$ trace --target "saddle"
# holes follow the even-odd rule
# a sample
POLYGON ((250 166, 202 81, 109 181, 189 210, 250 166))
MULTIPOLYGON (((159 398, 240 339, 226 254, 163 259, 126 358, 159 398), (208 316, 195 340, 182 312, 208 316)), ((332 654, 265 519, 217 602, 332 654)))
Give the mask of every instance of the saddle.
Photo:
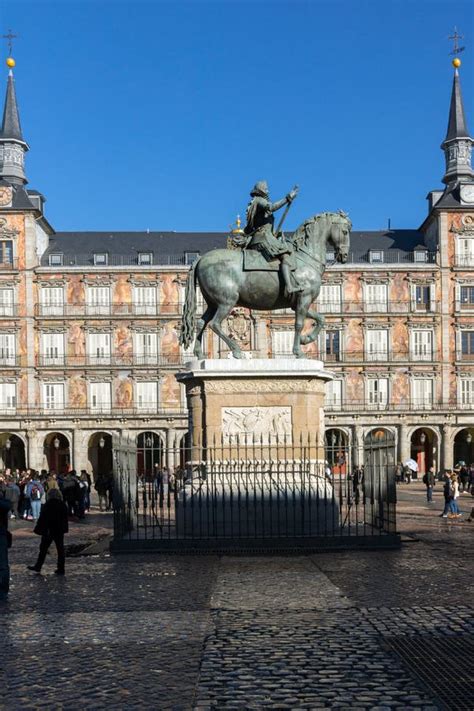
MULTIPOLYGON (((278 272, 280 269, 280 259, 276 258, 269 261, 264 257, 262 253, 255 249, 242 249, 242 271, 269 271, 278 272)), ((290 268, 293 271, 296 267, 295 255, 291 255, 290 268)))

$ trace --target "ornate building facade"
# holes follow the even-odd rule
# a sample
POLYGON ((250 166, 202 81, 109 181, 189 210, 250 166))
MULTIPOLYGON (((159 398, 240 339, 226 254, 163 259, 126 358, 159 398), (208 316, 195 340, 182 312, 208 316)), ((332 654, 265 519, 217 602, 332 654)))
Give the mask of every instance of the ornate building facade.
MULTIPOLYGON (((174 376, 188 357, 179 344, 180 317, 188 268, 200 253, 226 245, 226 233, 56 233, 44 215, 44 198, 38 191, 27 189, 24 160, 28 147, 21 130, 13 76, 9 73, 0 145, 0 467, 111 469, 119 464, 150 471, 166 452, 168 466, 175 466, 188 425, 184 394, 174 376)), ((360 461, 365 438, 384 431, 396 440, 397 460, 416 458, 422 471, 429 466, 450 467, 460 460, 474 462, 474 178, 471 166, 472 140, 467 130, 457 68, 454 77, 447 134, 442 146, 446 158, 445 187, 428 194, 429 214, 419 229, 353 233, 348 265, 334 264, 330 253, 317 309, 325 315, 326 323, 319 342, 308 347, 308 357, 321 358, 336 375, 326 394, 326 435, 338 466, 346 468, 360 461)), ((292 352, 292 314, 285 311, 270 314, 235 308, 226 325, 243 349, 263 357, 280 357, 292 352)), ((226 356, 225 346, 209 333, 205 345, 209 357, 226 356)))

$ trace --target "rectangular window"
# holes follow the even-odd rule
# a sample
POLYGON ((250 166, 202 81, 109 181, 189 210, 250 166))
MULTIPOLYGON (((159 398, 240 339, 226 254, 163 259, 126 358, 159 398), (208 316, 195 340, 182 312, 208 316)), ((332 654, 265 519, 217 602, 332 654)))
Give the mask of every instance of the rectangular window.
POLYGON ((341 409, 342 405, 342 380, 333 380, 326 383, 325 404, 326 409, 341 409))
POLYGON ((64 409, 64 383, 43 383, 43 406, 45 410, 51 410, 58 411, 64 409))
POLYGON ((135 356, 134 360, 136 365, 157 365, 157 333, 134 333, 134 348, 135 356))
POLYGON ((321 287, 317 302, 319 309, 321 313, 340 313, 341 309, 341 286, 338 284, 334 285, 324 284, 321 287))
POLYGON ((326 254, 326 264, 332 264, 335 260, 335 252, 333 251, 327 251, 326 254))
POLYGON ((64 315, 64 292, 63 287, 42 287, 40 291, 40 313, 44 316, 64 315))
POLYGON ((474 266, 474 237, 459 237, 457 241, 458 252, 457 255, 457 265, 462 267, 467 266, 474 266))
POLYGON ((87 289, 87 311, 89 315, 106 315, 110 314, 110 286, 89 286, 87 289))
POLYGON ((388 378, 383 378, 379 379, 368 379, 368 401, 369 407, 377 409, 385 409, 388 403, 388 378))
POLYGON ((9 241, 2 240, 0 243, 0 265, 5 266, 13 266, 13 242, 8 240, 9 241))
POLYGON ((111 408, 111 383, 107 382, 94 382, 90 384, 90 407, 93 412, 110 412, 111 408))
POLYGON ((108 254, 106 253, 94 253, 94 265, 97 266, 106 266, 108 263, 108 254))
POLYGON ((282 330, 280 331, 272 331, 272 352, 274 358, 284 358, 292 355, 292 351, 294 338, 294 330, 282 330))
POLYGON ((14 292, 13 288, 0 288, 0 317, 5 316, 14 316, 14 292))
POLYGON ((415 310, 420 311, 429 311, 431 308, 431 285, 415 285, 415 310))
POLYGON ((16 405, 16 387, 15 383, 0 383, 0 410, 5 413, 11 413, 15 411, 16 405))
POLYGON ((325 361, 333 361, 335 362, 340 361, 341 357, 340 350, 340 330, 327 330, 325 333, 325 361))
POLYGON ((158 406, 158 382, 136 382, 136 408, 142 412, 156 413, 158 406))
POLYGON ((59 253, 55 254, 50 254, 49 257, 49 266, 62 266, 63 264, 63 254, 59 253))
POLYGON ((411 351, 410 356, 412 360, 431 361, 433 358, 433 330, 423 330, 417 329, 410 332, 410 336, 411 344, 410 343, 411 351))
POLYGON ((474 309, 474 286, 460 286, 460 308, 463 309, 470 310, 474 309))
POLYGON ((464 406, 468 406, 472 408, 474 405, 474 378, 464 378, 459 381, 460 382, 459 395, 460 405, 464 406))
POLYGON ((60 333, 41 333, 41 364, 46 366, 51 365, 64 365, 64 334, 60 333))
POLYGON ((157 290, 155 286, 135 286, 133 291, 134 305, 134 313, 141 315, 156 315, 157 311, 157 290))
POLYGON ((385 329, 375 329, 366 331, 366 359, 369 361, 384 361, 388 360, 388 331, 385 329))
POLYGON ((140 252, 138 255, 138 264, 144 266, 148 265, 152 265, 153 261, 153 257, 152 253, 146 252, 140 252))
POLYGON ((387 296, 387 284, 365 284, 365 304, 367 312, 387 312, 388 305, 387 296))
POLYGON ((461 360, 474 360, 474 331, 461 331, 461 360))
POLYGON ((0 365, 6 366, 10 366, 15 365, 15 334, 5 334, 0 333, 0 365))
POLYGON ((433 383, 432 379, 418 378, 414 378, 412 382, 412 396, 413 400, 412 405, 415 409, 430 409, 433 404, 433 383))
POLYGON ((93 365, 110 364, 111 354, 111 341, 109 333, 89 333, 87 337, 87 346, 88 360, 89 364, 93 365))

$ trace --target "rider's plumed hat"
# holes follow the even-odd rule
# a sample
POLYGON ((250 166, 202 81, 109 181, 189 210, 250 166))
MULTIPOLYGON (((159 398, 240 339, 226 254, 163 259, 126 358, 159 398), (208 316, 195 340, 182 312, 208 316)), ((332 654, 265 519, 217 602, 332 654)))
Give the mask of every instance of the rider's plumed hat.
POLYGON ((266 181, 258 181, 255 185, 250 194, 253 197, 257 196, 262 197, 268 197, 269 191, 268 186, 266 181))

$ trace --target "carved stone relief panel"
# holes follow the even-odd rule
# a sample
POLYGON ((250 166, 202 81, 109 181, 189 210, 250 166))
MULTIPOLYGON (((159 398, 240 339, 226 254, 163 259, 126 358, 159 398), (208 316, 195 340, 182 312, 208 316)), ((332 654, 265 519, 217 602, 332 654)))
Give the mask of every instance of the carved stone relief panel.
POLYGON ((258 442, 261 437, 264 443, 281 441, 285 441, 290 445, 292 434, 291 407, 230 407, 221 409, 223 439, 226 444, 239 438, 242 443, 258 442))

